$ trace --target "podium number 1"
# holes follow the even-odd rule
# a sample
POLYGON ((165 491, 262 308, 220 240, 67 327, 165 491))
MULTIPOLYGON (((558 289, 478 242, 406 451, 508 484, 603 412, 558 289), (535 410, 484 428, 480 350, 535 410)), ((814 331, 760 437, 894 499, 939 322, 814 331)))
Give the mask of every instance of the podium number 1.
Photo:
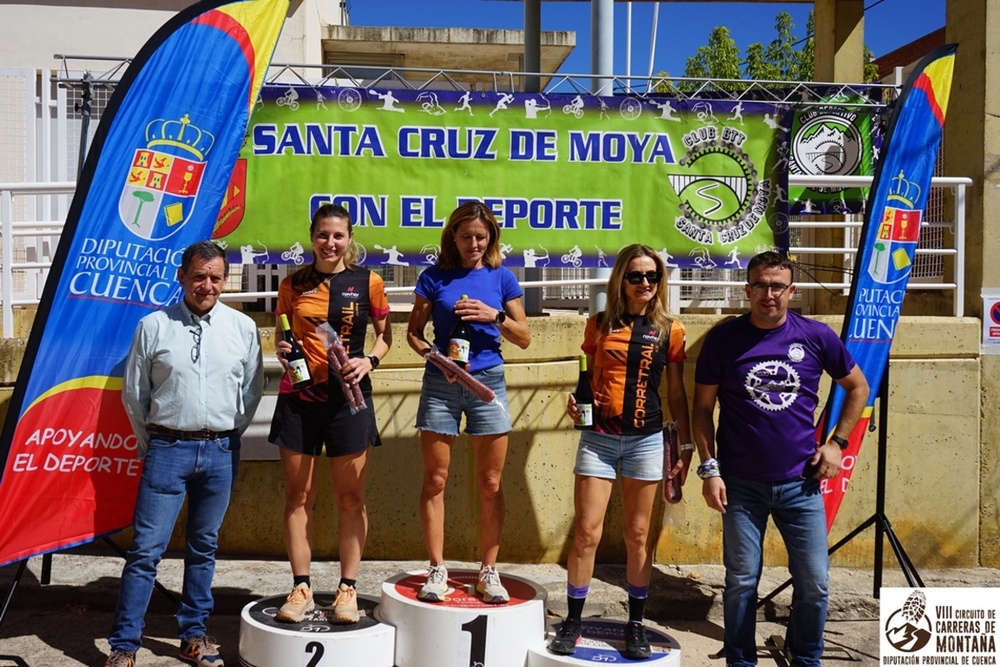
POLYGON ((324 653, 324 646, 322 643, 313 641, 306 644, 305 651, 307 655, 312 653, 312 655, 304 665, 304 667, 320 667, 324 653))
POLYGON ((470 636, 470 650, 468 667, 481 667, 485 665, 486 649, 486 642, 488 619, 486 616, 482 615, 462 625, 461 628, 463 632, 467 632, 470 636))

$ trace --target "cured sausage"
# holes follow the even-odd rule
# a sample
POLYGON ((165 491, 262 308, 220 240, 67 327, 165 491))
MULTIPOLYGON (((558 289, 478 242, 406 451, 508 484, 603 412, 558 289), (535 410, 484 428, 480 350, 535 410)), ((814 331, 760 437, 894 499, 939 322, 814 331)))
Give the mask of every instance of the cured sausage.
POLYGON ((681 502, 682 496, 681 476, 677 475, 671 480, 667 476, 680 458, 679 451, 678 434, 675 423, 671 421, 666 424, 663 430, 664 456, 663 470, 664 478, 663 490, 664 498, 668 503, 675 504, 681 502))

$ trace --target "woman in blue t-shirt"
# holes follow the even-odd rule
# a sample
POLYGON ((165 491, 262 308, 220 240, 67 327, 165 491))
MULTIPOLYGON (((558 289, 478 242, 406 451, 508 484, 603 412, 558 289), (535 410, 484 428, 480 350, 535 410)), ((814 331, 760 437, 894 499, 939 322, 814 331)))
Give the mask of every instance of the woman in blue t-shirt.
POLYGON ((407 333, 408 344, 423 357, 435 349, 447 356, 450 334, 459 318, 468 324, 471 330, 467 371, 493 391, 497 400, 487 404, 456 382, 451 382, 429 361, 425 369, 417 418, 423 452, 424 470, 420 500, 420 518, 430 562, 427 578, 417 597, 430 602, 442 602, 448 590, 448 574, 444 562, 444 493, 448 478, 452 446, 458 433, 463 412, 476 459, 476 478, 480 493, 482 566, 476 588, 486 603, 503 604, 510 599, 495 568, 505 511, 501 480, 511 427, 500 344, 502 336, 522 349, 529 346, 531 335, 521 300, 523 293, 514 275, 503 266, 499 248, 500 228, 490 209, 480 202, 466 202, 452 213, 442 234, 439 262, 418 277, 407 333), (424 331, 428 321, 433 321, 434 345, 427 341, 424 331))

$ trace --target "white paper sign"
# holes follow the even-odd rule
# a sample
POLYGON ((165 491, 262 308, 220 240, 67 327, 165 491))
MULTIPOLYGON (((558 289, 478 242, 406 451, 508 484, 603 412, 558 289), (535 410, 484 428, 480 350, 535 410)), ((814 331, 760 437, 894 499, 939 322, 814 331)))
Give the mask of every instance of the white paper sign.
POLYGON ((984 289, 982 293, 983 303, 983 314, 982 321, 983 325, 981 349, 981 354, 1000 354, 1000 294, 993 290, 984 289))
POLYGON ((1000 590, 993 588, 882 588, 880 596, 880 665, 997 665, 997 625, 1000 612, 1000 590))

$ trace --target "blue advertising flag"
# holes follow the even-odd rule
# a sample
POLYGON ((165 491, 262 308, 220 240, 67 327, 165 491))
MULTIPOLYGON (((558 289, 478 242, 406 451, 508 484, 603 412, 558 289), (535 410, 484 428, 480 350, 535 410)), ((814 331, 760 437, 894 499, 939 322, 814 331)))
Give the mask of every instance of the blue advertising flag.
POLYGON ((183 294, 176 277, 184 247, 211 236, 251 113, 288 9, 288 0, 204 0, 184 10, 159 30, 136 56, 115 92, 99 126, 76 191, 28 342, 0 443, 0 526, 0 565, 85 542, 130 525, 141 466, 135 440, 121 402, 122 369, 132 333, 141 317, 179 300, 183 294))
MULTIPOLYGON (((911 74, 894 108, 887 131, 884 150, 873 180, 872 195, 862 230, 842 336, 848 349, 865 375, 871 391, 864 413, 851 435, 840 477, 823 481, 828 530, 832 525, 846 491, 887 363, 913 262, 942 134, 949 97, 957 45, 946 45, 926 56, 911 74)), ((818 426, 820 442, 825 442, 834 431, 843 406, 845 392, 834 382, 828 404, 818 426)))

